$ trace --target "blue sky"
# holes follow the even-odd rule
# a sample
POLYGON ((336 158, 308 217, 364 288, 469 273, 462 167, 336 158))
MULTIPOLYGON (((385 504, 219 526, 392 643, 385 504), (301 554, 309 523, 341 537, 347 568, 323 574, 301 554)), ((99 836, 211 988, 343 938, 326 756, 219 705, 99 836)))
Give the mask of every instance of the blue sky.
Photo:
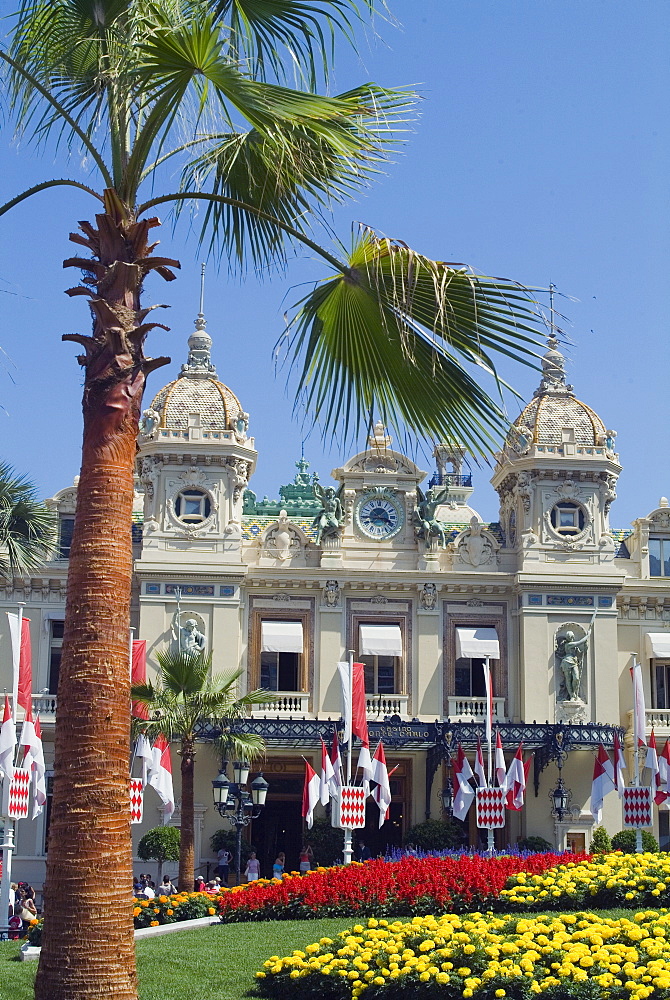
MULTIPOLYGON (((405 149, 373 189, 335 214, 334 228, 346 242, 353 222, 364 222, 436 258, 469 263, 479 271, 546 287, 551 280, 566 297, 558 304, 569 319, 569 377, 577 393, 616 431, 624 470, 610 520, 618 528, 655 507, 661 494, 669 495, 667 389, 667 298, 670 255, 668 188, 670 149, 668 121, 670 5, 664 0, 636 4, 614 0, 455 3, 450 0, 395 0, 391 7, 402 26, 377 23, 382 39, 362 38, 359 59, 342 47, 332 90, 340 92, 368 78, 385 85, 416 85, 421 95, 418 119, 405 149)), ((2 457, 33 477, 45 495, 69 484, 79 468, 81 376, 73 345, 60 344, 61 333, 89 330, 88 314, 83 299, 69 300, 62 291, 76 282, 76 271, 63 271, 61 261, 74 251, 66 235, 92 213, 89 198, 64 189, 39 195, 0 218, 0 344, 9 358, 0 370, 2 457)), ((292 477, 304 434, 294 416, 285 370, 275 374, 272 349, 283 328, 283 311, 302 294, 302 285, 325 272, 303 254, 282 274, 239 280, 210 264, 207 282, 206 311, 219 377, 234 389, 249 412, 260 458, 251 486, 258 495, 276 496, 278 486, 292 477)), ((168 285, 155 278, 148 281, 144 301, 171 303, 165 318, 172 331, 150 335, 149 354, 171 354, 174 364, 151 375, 146 401, 179 370, 197 309, 200 266, 196 246, 183 225, 173 231, 164 215, 161 250, 183 262, 178 280, 168 285)), ((48 176, 74 175, 62 157, 15 143, 3 122, 0 149, 0 201, 48 176)), ((305 454, 323 481, 353 450, 328 449, 315 430, 305 443, 305 454)), ((476 470, 473 504, 485 518, 496 518, 497 507, 486 467, 476 470)), ((538 382, 538 374, 502 365, 501 371, 527 399, 538 382)), ((433 462, 418 450, 419 463, 429 471, 433 462)))

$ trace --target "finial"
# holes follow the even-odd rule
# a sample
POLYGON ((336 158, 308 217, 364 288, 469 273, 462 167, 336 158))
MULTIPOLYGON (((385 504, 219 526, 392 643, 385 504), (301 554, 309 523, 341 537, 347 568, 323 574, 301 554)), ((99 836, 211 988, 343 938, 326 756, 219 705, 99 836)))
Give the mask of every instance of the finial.
POLYGON ((206 329, 207 324, 204 313, 204 294, 206 265, 202 262, 201 267, 200 296, 199 312, 195 322, 195 329, 188 341, 189 352, 186 364, 182 365, 180 377, 203 378, 216 377, 216 370, 211 361, 211 350, 212 340, 206 329))
POLYGON ((206 327, 206 320, 204 314, 204 299, 205 277, 206 264, 202 262, 201 267, 200 300, 199 312, 195 322, 195 326, 197 330, 204 330, 206 327))
POLYGON ((543 376, 540 385, 534 394, 535 396, 544 395, 548 393, 572 393, 573 387, 566 382, 565 365, 565 359, 559 348, 559 340, 557 334, 559 330, 555 320, 556 316, 554 304, 554 298, 556 291, 555 283, 550 282, 549 287, 550 309, 549 332, 547 336, 547 352, 542 356, 541 363, 543 376))

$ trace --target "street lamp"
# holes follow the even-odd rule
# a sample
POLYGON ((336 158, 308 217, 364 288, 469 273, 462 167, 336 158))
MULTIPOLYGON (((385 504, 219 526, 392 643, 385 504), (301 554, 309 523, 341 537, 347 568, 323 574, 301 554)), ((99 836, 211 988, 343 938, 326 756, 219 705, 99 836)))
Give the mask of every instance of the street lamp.
POLYGON ((556 787, 549 792, 549 797, 552 804, 552 813, 557 819, 560 824, 565 816, 569 812, 571 795, 571 791, 564 784, 560 770, 556 787))
POLYGON ((233 765, 234 782, 230 782, 226 774, 228 761, 223 761, 218 775, 212 782, 212 788, 214 805, 221 817, 229 822, 236 832, 236 862, 237 884, 240 885, 242 830, 259 817, 264 806, 269 786, 260 772, 251 784, 250 791, 246 786, 249 775, 249 764, 244 761, 235 761, 233 765))
POLYGON ((453 802, 453 791, 452 784, 448 777, 447 781, 443 789, 441 790, 440 795, 444 812, 450 817, 452 816, 453 802))

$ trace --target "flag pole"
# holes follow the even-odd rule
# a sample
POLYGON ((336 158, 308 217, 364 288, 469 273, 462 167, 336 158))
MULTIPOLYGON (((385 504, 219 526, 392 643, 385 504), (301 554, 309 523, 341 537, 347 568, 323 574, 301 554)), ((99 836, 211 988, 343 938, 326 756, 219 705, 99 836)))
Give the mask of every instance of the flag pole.
MULTIPOLYGON (((638 664, 637 659, 634 657, 633 668, 634 708, 633 716, 634 720, 634 776, 635 786, 640 787, 639 748, 638 715, 636 693, 638 687, 635 674, 638 664)), ((643 849, 642 832, 641 828, 636 828, 635 832, 636 836, 636 853, 642 853, 643 849)))
MULTIPOLYGON (((9 907, 12 873, 12 857, 14 849, 15 821, 7 817, 3 817, 4 832, 2 846, 2 874, 0 880, 0 939, 7 939, 9 928, 9 907)), ((17 717, 19 670, 13 651, 12 708, 13 722, 16 727, 17 717)), ((18 632, 19 662, 22 634, 22 625, 24 602, 18 602, 18 632)), ((9 782, 10 778, 5 776, 4 781, 9 782)))
MULTIPOLYGON (((353 741, 353 673, 354 651, 349 649, 348 654, 349 667, 348 716, 350 722, 349 726, 347 752, 347 771, 346 784, 351 785, 352 767, 353 741)), ((352 828, 344 828, 344 847, 343 851, 344 863, 346 865, 351 863, 353 859, 352 836, 352 828)))
POLYGON ((487 761, 487 777, 489 788, 492 784, 492 690, 490 664, 490 657, 486 656, 485 660, 487 705, 486 706, 486 725, 487 747, 488 760, 487 761))

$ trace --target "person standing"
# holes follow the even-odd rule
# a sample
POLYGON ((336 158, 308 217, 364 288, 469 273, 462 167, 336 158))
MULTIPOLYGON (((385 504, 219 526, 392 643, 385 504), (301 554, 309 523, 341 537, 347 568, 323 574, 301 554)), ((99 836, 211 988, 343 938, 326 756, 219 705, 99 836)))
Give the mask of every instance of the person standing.
POLYGON ((222 881, 223 885, 227 886, 229 877, 229 866, 232 859, 232 854, 227 848, 223 847, 217 851, 217 872, 222 881))
POLYGON ((281 879, 284 872, 285 866, 285 856, 284 852, 279 852, 273 864, 273 878, 277 879, 281 879))
POLYGON ((357 859, 360 863, 371 859, 371 855, 370 850, 365 844, 363 840, 358 841, 357 859))
POLYGON ((299 857, 299 871, 302 876, 311 870, 313 858, 313 853, 310 843, 305 843, 302 848, 299 857))
POLYGON ((260 863, 256 856, 256 852, 251 852, 248 859, 246 868, 244 873, 247 879, 247 883, 258 880, 260 876, 260 863))

